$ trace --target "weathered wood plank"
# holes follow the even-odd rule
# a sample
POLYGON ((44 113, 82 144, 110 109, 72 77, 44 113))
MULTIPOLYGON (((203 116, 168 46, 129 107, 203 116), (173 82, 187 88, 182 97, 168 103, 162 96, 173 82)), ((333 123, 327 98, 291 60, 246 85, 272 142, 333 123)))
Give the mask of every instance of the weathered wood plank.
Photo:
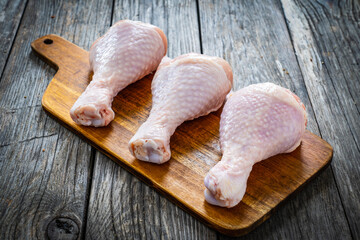
MULTIPOLYGON (((300 97, 306 106, 309 116, 308 129, 313 132, 319 134, 317 123, 297 61, 289 35, 282 11, 281 4, 277 1, 214 1, 199 1, 202 44, 204 53, 223 57, 232 65, 234 74, 235 90, 253 83, 270 81, 290 89, 300 97)), ((350 239, 350 233, 336 187, 331 169, 327 169, 323 174, 287 203, 265 223, 244 238, 249 239, 334 239, 339 238, 350 239), (335 211, 328 211, 329 207, 335 211)), ((226 238, 220 234, 221 239, 226 238)))
POLYGON ((10 53, 11 48, 22 16, 27 2, 27 0, 6 0, 4 1, 0 1, 0 44, 0 76, 2 76, 3 70, 5 66, 7 60, 10 53))
POLYGON ((111 17, 112 1, 41 1, 29 0, 15 40, 11 55, 4 71, 3 77, 0 83, 0 213, 0 239, 28 239, 38 238, 43 239, 47 236, 57 239, 82 237, 83 228, 82 223, 85 217, 86 197, 91 171, 91 147, 47 116, 41 108, 41 96, 55 72, 31 52, 30 44, 34 39, 50 33, 56 33, 70 40, 83 47, 88 48, 97 35, 102 33, 109 24, 111 17))
MULTIPOLYGON (((86 237, 90 239, 111 239, 115 238, 124 239, 216 239, 216 233, 202 224, 150 188, 106 157, 101 154, 96 154, 93 179, 90 198, 86 237)), ((116 1, 114 10, 113 23, 122 19, 138 20, 151 23, 162 28, 168 39, 168 57, 174 57, 189 52, 200 52, 200 44, 195 1, 116 1)))
POLYGON ((89 212, 87 224, 87 233, 86 238, 91 239, 198 239, 216 239, 215 233, 171 203, 166 199, 115 163, 103 155, 98 153, 96 157, 94 174, 91 192, 89 212))
POLYGON ((132 84, 123 90, 114 98, 113 109, 117 116, 112 122, 110 126, 105 128, 92 128, 80 126, 74 123, 69 114, 70 108, 87 86, 91 72, 89 68, 89 53, 83 49, 56 35, 51 34, 32 41, 31 48, 47 62, 59 67, 58 71, 47 88, 42 99, 42 105, 45 111, 58 120, 65 126, 87 139, 95 147, 103 151, 112 159, 162 192, 169 198, 174 200, 194 215, 202 219, 221 232, 233 235, 247 233, 262 223, 281 202, 300 187, 318 174, 318 171, 329 164, 332 154, 332 147, 321 139, 307 131, 304 136, 301 148, 289 154, 276 156, 255 166, 249 178, 247 192, 241 204, 231 209, 212 207, 204 203, 204 176, 220 157, 218 137, 219 118, 213 114, 182 124, 172 137, 172 157, 170 162, 161 166, 142 162, 134 159, 128 150, 128 142, 142 122, 145 121, 151 106, 151 76, 132 84), (284 164, 280 170, 277 166, 284 164))
POLYGON ((358 177, 360 173, 359 163, 360 157, 360 116, 359 112, 360 72, 360 1, 297 1, 281 0, 291 34, 296 54, 312 103, 322 136, 326 140, 334 147, 334 154, 332 167, 353 238, 360 239, 359 223, 360 219, 360 187, 358 177))

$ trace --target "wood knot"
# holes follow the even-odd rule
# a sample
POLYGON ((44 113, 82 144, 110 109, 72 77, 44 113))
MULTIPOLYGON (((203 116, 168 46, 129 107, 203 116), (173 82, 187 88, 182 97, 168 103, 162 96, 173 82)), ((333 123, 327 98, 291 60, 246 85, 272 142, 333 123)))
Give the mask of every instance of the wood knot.
POLYGON ((73 220, 69 218, 61 217, 57 217, 52 220, 47 227, 47 235, 49 239, 54 240, 61 239, 70 240, 77 239, 79 234, 79 227, 77 223, 73 220))

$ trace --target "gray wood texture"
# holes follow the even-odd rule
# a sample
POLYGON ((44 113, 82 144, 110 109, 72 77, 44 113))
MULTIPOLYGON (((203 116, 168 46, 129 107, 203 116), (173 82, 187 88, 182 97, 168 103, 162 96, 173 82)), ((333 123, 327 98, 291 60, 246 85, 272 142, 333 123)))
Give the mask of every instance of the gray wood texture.
POLYGON ((13 43, 23 12, 26 5, 27 1, 21 0, 15 0, 17 1, 9 0, 2 0, 0 3, 0 38, 1 42, 0 47, 0 75, 1 77, 6 62, 11 50, 13 43))
POLYGON ((47 116, 41 108, 41 96, 55 72, 30 51, 30 41, 50 33, 57 34, 88 50, 92 42, 105 33, 110 25, 123 18, 149 22, 163 29, 168 39, 168 56, 173 57, 190 52, 200 52, 225 58, 233 66, 235 90, 253 83, 270 81, 291 89, 304 101, 309 114, 308 129, 324 138, 334 147, 334 156, 331 166, 279 209, 272 217, 252 232, 241 239, 360 239, 360 190, 358 177, 360 172, 360 113, 359 109, 360 75, 360 3, 356 0, 351 1, 249 0, 242 1, 190 0, 183 1, 107 0, 75 1, 16 0, 0 2, 0 105, 0 239, 223 239, 227 238, 204 225, 80 139, 47 116))
POLYGON ((96 1, 47 1, 29 0, 23 16, 13 48, 0 83, 0 213, 0 239, 43 239, 49 235, 53 239, 72 239, 81 236, 84 228, 82 224, 87 203, 87 198, 86 194, 89 187, 92 166, 91 159, 91 147, 47 116, 41 108, 41 97, 49 82, 56 72, 31 52, 30 42, 44 35, 51 33, 58 34, 83 47, 88 48, 93 38, 108 27, 111 16, 112 1, 100 3, 96 1), (53 228, 48 225, 54 220, 53 228), (70 220, 66 222, 60 218, 70 220))
MULTIPOLYGON (((288 88, 297 94, 305 104, 308 114, 308 129, 319 135, 319 131, 301 71, 298 65, 280 3, 274 0, 242 1, 210 1, 200 1, 199 5, 203 53, 211 55, 216 55, 227 60, 233 68, 234 76, 234 90, 254 83, 265 82, 272 82, 288 88)), ((304 239, 308 238, 313 239, 350 239, 350 233, 331 170, 327 169, 325 173, 321 175, 281 209, 278 213, 274 214, 270 219, 246 237, 252 239, 262 239, 269 238, 273 239, 290 238, 304 239), (303 223, 316 221, 316 225, 303 223), (336 210, 328 211, 329 207, 336 210)))
MULTIPOLYGON (((90 239, 133 239, 216 239, 216 232, 208 228, 194 218, 141 182, 135 177, 114 163, 102 154, 96 153, 90 198, 86 237, 90 239)), ((200 46, 199 29, 197 23, 196 1, 115 1, 113 23, 122 19, 138 20, 151 23, 161 28, 167 36, 168 42, 168 56, 173 57, 190 52, 200 52, 200 46)))
POLYGON ((360 134, 359 94, 360 86, 360 5, 359 1, 335 2, 322 2, 316 1, 308 2, 283 0, 284 11, 292 38, 295 51, 312 103, 320 130, 321 136, 333 146, 334 152, 332 167, 342 203, 346 213, 346 217, 350 227, 353 239, 360 239, 360 230, 359 226, 360 216, 360 186, 359 182, 360 170, 359 166, 360 154, 359 142, 360 134))

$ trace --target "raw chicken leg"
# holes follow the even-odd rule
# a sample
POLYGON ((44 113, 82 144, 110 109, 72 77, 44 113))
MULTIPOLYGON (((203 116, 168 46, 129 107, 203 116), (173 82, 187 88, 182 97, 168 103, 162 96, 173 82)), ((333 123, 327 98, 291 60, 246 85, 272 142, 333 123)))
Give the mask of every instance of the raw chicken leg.
POLYGON ((165 57, 160 64, 152 82, 152 94, 153 96, 152 109, 147 120, 138 130, 129 143, 129 149, 133 156, 141 160, 160 164, 169 160, 171 155, 169 143, 171 136, 179 125, 185 121, 193 119, 207 114, 220 108, 232 86, 232 71, 230 66, 224 59, 198 54, 192 53, 180 56, 172 60, 165 57))
POLYGON ((223 156, 221 160, 211 169, 205 178, 204 182, 206 187, 205 194, 206 201, 212 204, 224 207, 232 207, 238 204, 244 196, 246 190, 247 180, 254 164, 277 154, 291 152, 299 146, 306 127, 307 119, 305 108, 298 97, 287 89, 281 87, 271 83, 263 83, 249 86, 231 94, 226 102, 221 116, 220 127, 220 139, 223 156))
POLYGON ((124 20, 118 22, 110 28, 106 34, 94 42, 90 50, 90 64, 94 74, 92 80, 86 89, 73 106, 70 112, 72 119, 77 123, 82 125, 99 127, 108 125, 114 118, 114 113, 111 107, 113 99, 123 88, 147 75, 156 69, 166 53, 167 45, 167 40, 162 30, 155 26, 137 21, 124 20))

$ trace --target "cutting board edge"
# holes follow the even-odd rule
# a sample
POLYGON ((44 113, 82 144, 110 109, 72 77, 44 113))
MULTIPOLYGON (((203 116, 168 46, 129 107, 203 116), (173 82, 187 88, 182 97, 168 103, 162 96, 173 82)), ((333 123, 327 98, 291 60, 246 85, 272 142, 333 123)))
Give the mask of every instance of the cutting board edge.
POLYGON ((42 53, 38 50, 39 48, 38 46, 43 40, 48 39, 54 38, 56 39, 60 38, 72 44, 72 43, 64 39, 57 35, 53 34, 49 34, 36 39, 30 43, 31 47, 31 48, 34 53, 43 61, 48 64, 54 69, 57 71, 59 70, 59 65, 55 62, 48 58, 42 53))
POLYGON ((332 158, 333 150, 330 144, 316 135, 308 131, 311 135, 322 141, 327 148, 331 150, 327 159, 321 163, 323 164, 315 173, 290 194, 283 199, 274 207, 260 217, 259 219, 244 227, 239 227, 238 225, 226 224, 223 222, 217 222, 216 219, 206 217, 187 204, 184 203, 173 195, 154 182, 147 176, 142 174, 135 168, 129 164, 123 158, 123 161, 105 150, 89 139, 80 131, 72 126, 62 119, 62 117, 53 112, 51 106, 48 105, 47 100, 48 91, 57 75, 61 69, 60 63, 56 63, 45 55, 46 52, 42 52, 36 48, 38 44, 41 49, 41 44, 45 38, 54 38, 54 40, 61 38, 62 41, 75 47, 81 52, 85 51, 85 50, 57 35, 50 34, 37 39, 31 43, 31 47, 36 54, 38 56, 45 62, 51 65, 57 72, 44 93, 42 100, 42 106, 46 113, 62 125, 79 136, 115 162, 121 165, 128 171, 159 192, 164 196, 194 217, 210 227, 213 228, 222 233, 231 236, 241 236, 250 232, 270 217, 280 206, 304 187, 309 182, 315 177, 319 175, 329 164, 332 158))
POLYGON ((42 107, 47 114, 69 130, 77 135, 115 162, 123 167, 129 172, 154 189, 185 211, 208 226, 225 235, 236 237, 246 235, 263 223, 280 207, 305 187, 310 182, 327 168, 331 163, 333 152, 331 145, 321 138, 314 134, 308 131, 311 135, 315 136, 325 143, 331 150, 328 157, 322 166, 308 179, 295 190, 266 213, 260 218, 251 224, 245 227, 240 227, 236 225, 226 224, 223 222, 210 221, 214 219, 207 218, 197 211, 181 201, 181 200, 170 194, 160 186, 155 183, 148 177, 140 173, 125 161, 120 159, 98 146, 92 141, 86 137, 79 131, 70 126, 66 122, 61 120, 61 117, 52 112, 50 107, 46 104, 47 88, 42 99, 42 107))
MULTIPOLYGON (((263 223, 268 219, 282 206, 288 201, 294 197, 299 192, 305 187, 315 178, 318 176, 330 166, 332 160, 333 154, 333 149, 331 145, 326 141, 318 136, 307 130, 311 135, 315 136, 324 143, 330 149, 329 154, 326 158, 321 167, 309 178, 302 184, 297 187, 293 192, 288 195, 282 200, 274 207, 273 207, 260 218, 249 225, 241 228, 237 227, 232 228, 227 226, 222 226, 221 224, 215 225, 210 224, 206 221, 200 220, 210 227, 215 229, 220 232, 228 236, 234 237, 238 237, 243 236, 249 233, 255 229, 263 223)), ((199 215, 195 215, 190 212, 191 215, 198 219, 199 219, 199 215)))

